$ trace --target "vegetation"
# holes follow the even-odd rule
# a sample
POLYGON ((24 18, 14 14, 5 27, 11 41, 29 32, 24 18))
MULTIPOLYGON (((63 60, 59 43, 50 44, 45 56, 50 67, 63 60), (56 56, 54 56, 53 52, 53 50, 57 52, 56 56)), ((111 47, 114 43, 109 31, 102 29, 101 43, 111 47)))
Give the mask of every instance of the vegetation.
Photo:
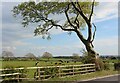
POLYGON ((105 70, 103 71, 98 71, 90 74, 80 75, 76 75, 71 77, 61 78, 55 78, 48 80, 51 81, 58 81, 59 79, 60 83, 62 81, 68 81, 70 83, 71 80, 71 83, 73 83, 73 81, 78 81, 85 80, 89 79, 94 78, 105 76, 116 74, 118 74, 118 71, 108 70, 107 71, 105 70))
POLYGON ((80 54, 73 53, 72 59, 73 57, 74 62, 79 61, 81 61, 81 59, 79 55, 80 54))
POLYGON ((42 56, 42 58, 47 58, 48 60, 53 57, 51 53, 47 52, 45 52, 42 56))
POLYGON ((14 54, 12 52, 8 51, 2 51, 2 56, 5 60, 9 60, 13 58, 14 58, 14 54))
MULTIPOLYGON (((90 78, 97 76, 103 76, 111 74, 116 74, 119 72, 113 70, 115 70, 114 68, 114 64, 108 63, 106 59, 106 62, 103 62, 106 64, 102 67, 105 68, 101 71, 89 74, 84 76, 85 75, 79 75, 72 77, 61 78, 57 78, 57 76, 53 73, 58 71, 57 70, 57 69, 52 68, 49 70, 46 69, 45 71, 50 74, 51 74, 52 78, 51 76, 51 79, 48 79, 52 81, 52 80, 56 81, 54 80, 59 80, 63 81, 61 80, 66 81, 64 80, 68 81, 73 80, 78 80, 90 78), (90 75, 91 75, 91 77, 87 77, 90 75)), ((72 62, 72 56, 70 60, 70 58, 67 59, 61 58, 62 59, 56 58, 50 58, 48 62, 45 61, 48 59, 44 58, 40 58, 39 61, 38 67, 39 66, 53 66, 57 65, 55 66, 62 65, 79 65, 84 63, 80 62, 76 62, 76 64, 73 60, 72 62), (63 63, 60 61, 61 60, 63 61, 63 63), (58 64, 60 63, 61 63, 63 64, 58 64), (68 63, 66 62, 69 61, 68 63), (57 64, 55 64, 56 62, 57 64)), ((36 62, 37 61, 30 61, 29 59, 26 61, 13 61, 15 60, 7 61, 2 61, 2 68, 11 67, 9 68, 13 67, 11 68, 20 67, 26 67, 24 68, 29 67, 34 67, 36 62)), ((34 76, 34 72, 37 70, 33 69, 35 70, 30 70, 26 72, 28 78, 33 78, 34 76)), ((111 62, 110 59, 109 62, 111 62)), ((117 60, 116 61, 117 63, 117 60)))
POLYGON ((25 55, 26 58, 32 60, 36 60, 36 56, 32 53, 29 53, 25 55))

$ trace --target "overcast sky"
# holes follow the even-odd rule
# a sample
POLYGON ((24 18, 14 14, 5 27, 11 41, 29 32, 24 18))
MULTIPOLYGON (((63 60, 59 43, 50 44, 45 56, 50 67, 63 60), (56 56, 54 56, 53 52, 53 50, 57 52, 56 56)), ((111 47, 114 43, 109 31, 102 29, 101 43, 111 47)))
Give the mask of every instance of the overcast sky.
MULTIPOLYGON (((40 56, 46 51, 51 53, 55 56, 60 55, 71 55, 74 53, 82 54, 80 52, 80 50, 85 47, 84 46, 79 40, 75 33, 72 33, 69 37, 68 33, 64 32, 61 30, 54 30, 56 29, 51 30, 51 34, 52 39, 50 40, 42 39, 40 36, 34 37, 33 31, 34 33, 34 27, 35 29, 37 25, 31 25, 26 28, 24 28, 21 24, 21 18, 17 17, 18 18, 14 18, 11 11, 14 6, 18 4, 19 3, 13 2, 2 2, 4 3, 0 4, 0 8, 2 8, 2 10, 0 9, 2 12, 0 16, 0 19, 2 19, 2 26, 0 26, 2 37, 2 39, 0 47, 2 46, 2 50, 11 51, 13 52, 15 56, 23 56, 28 53, 30 52, 35 54, 36 56, 40 56)), ((100 2, 98 6, 96 7, 95 8, 95 13, 93 18, 93 22, 95 23, 97 27, 97 31, 94 43, 95 48, 94 49, 101 55, 118 55, 118 2, 100 2)), ((62 15, 58 16, 60 17, 55 17, 53 18, 62 19, 62 15)), ((86 35, 86 30, 85 30, 81 32, 84 33, 82 34, 86 35)))

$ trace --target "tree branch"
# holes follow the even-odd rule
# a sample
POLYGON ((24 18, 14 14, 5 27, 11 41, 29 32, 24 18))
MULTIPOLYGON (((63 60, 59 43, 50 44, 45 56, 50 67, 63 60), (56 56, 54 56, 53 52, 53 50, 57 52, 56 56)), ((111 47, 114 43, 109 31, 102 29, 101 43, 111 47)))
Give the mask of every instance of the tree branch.
POLYGON ((76 2, 79 8, 80 9, 77 8, 73 2, 71 2, 73 6, 76 10, 76 11, 80 12, 79 13, 83 18, 88 25, 89 23, 89 22, 88 18, 84 15, 80 6, 78 2, 76 2))
POLYGON ((96 34, 96 27, 94 23, 92 23, 95 29, 94 33, 93 34, 93 39, 90 41, 93 42, 96 34))
POLYGON ((92 47, 94 48, 93 43, 95 37, 96 31, 96 27, 94 23, 92 23, 95 28, 95 30, 93 34, 93 38, 90 42, 92 47))
POLYGON ((79 14, 77 14, 77 15, 74 22, 77 26, 79 29, 80 25, 79 27, 79 22, 77 18, 78 18, 79 14))
MULTIPOLYGON (((49 21, 50 23, 51 21, 52 27, 49 28, 49 30, 52 29, 53 26, 58 27, 60 27, 62 30, 67 31, 76 31, 73 29, 66 29, 61 26, 62 25, 56 24, 52 21, 54 20, 51 20, 46 17, 41 17, 38 13, 37 11, 33 11, 37 14, 35 15, 38 15, 41 19, 42 20, 46 22, 49 21)), ((48 31, 48 30, 47 29, 47 31, 48 31)))
POLYGON ((76 32, 81 41, 85 44, 86 40, 82 34, 79 30, 76 30, 76 32))
POLYGON ((95 0, 93 0, 92 6, 91 13, 89 17, 89 21, 91 21, 91 19, 93 12, 94 8, 95 0))
POLYGON ((48 21, 51 22, 53 26, 58 27, 59 27, 63 30, 66 31, 76 31, 73 29, 66 29, 61 26, 62 25, 56 24, 53 22, 54 21, 47 18, 44 18, 48 21))
POLYGON ((69 24, 74 28, 76 29, 76 25, 75 27, 71 22, 69 17, 67 13, 69 9, 69 5, 71 4, 68 4, 66 11, 65 9, 65 14, 69 24))
POLYGON ((46 31, 48 31, 54 27, 52 25, 50 28, 46 29, 46 31))

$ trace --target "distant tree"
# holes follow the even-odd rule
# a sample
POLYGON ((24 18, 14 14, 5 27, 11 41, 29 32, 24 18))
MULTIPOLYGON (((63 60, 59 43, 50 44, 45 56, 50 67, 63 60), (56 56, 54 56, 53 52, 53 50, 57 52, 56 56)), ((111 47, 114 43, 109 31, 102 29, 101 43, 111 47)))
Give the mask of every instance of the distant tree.
POLYGON ((12 52, 8 51, 4 51, 2 52, 2 56, 5 60, 9 60, 14 57, 14 54, 12 52))
POLYGON ((51 53, 47 52, 44 52, 42 56, 42 58, 47 58, 48 60, 53 57, 51 53))
POLYGON ((113 60, 114 58, 114 60, 118 58, 115 56, 110 56, 110 59, 113 60))
POLYGON ((36 56, 32 53, 29 53, 24 56, 29 59, 36 60, 36 56))
POLYGON ((79 54, 73 53, 73 54, 72 58, 76 61, 80 61, 80 57, 79 54))

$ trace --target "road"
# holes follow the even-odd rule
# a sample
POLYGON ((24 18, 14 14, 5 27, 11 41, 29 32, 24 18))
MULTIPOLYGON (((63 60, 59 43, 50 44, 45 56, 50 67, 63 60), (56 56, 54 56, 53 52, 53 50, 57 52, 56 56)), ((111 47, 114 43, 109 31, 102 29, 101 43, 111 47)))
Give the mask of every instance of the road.
POLYGON ((116 76, 111 76, 107 77, 109 76, 106 77, 98 78, 90 80, 83 81, 79 81, 75 83, 120 83, 120 75, 114 75, 116 76))

